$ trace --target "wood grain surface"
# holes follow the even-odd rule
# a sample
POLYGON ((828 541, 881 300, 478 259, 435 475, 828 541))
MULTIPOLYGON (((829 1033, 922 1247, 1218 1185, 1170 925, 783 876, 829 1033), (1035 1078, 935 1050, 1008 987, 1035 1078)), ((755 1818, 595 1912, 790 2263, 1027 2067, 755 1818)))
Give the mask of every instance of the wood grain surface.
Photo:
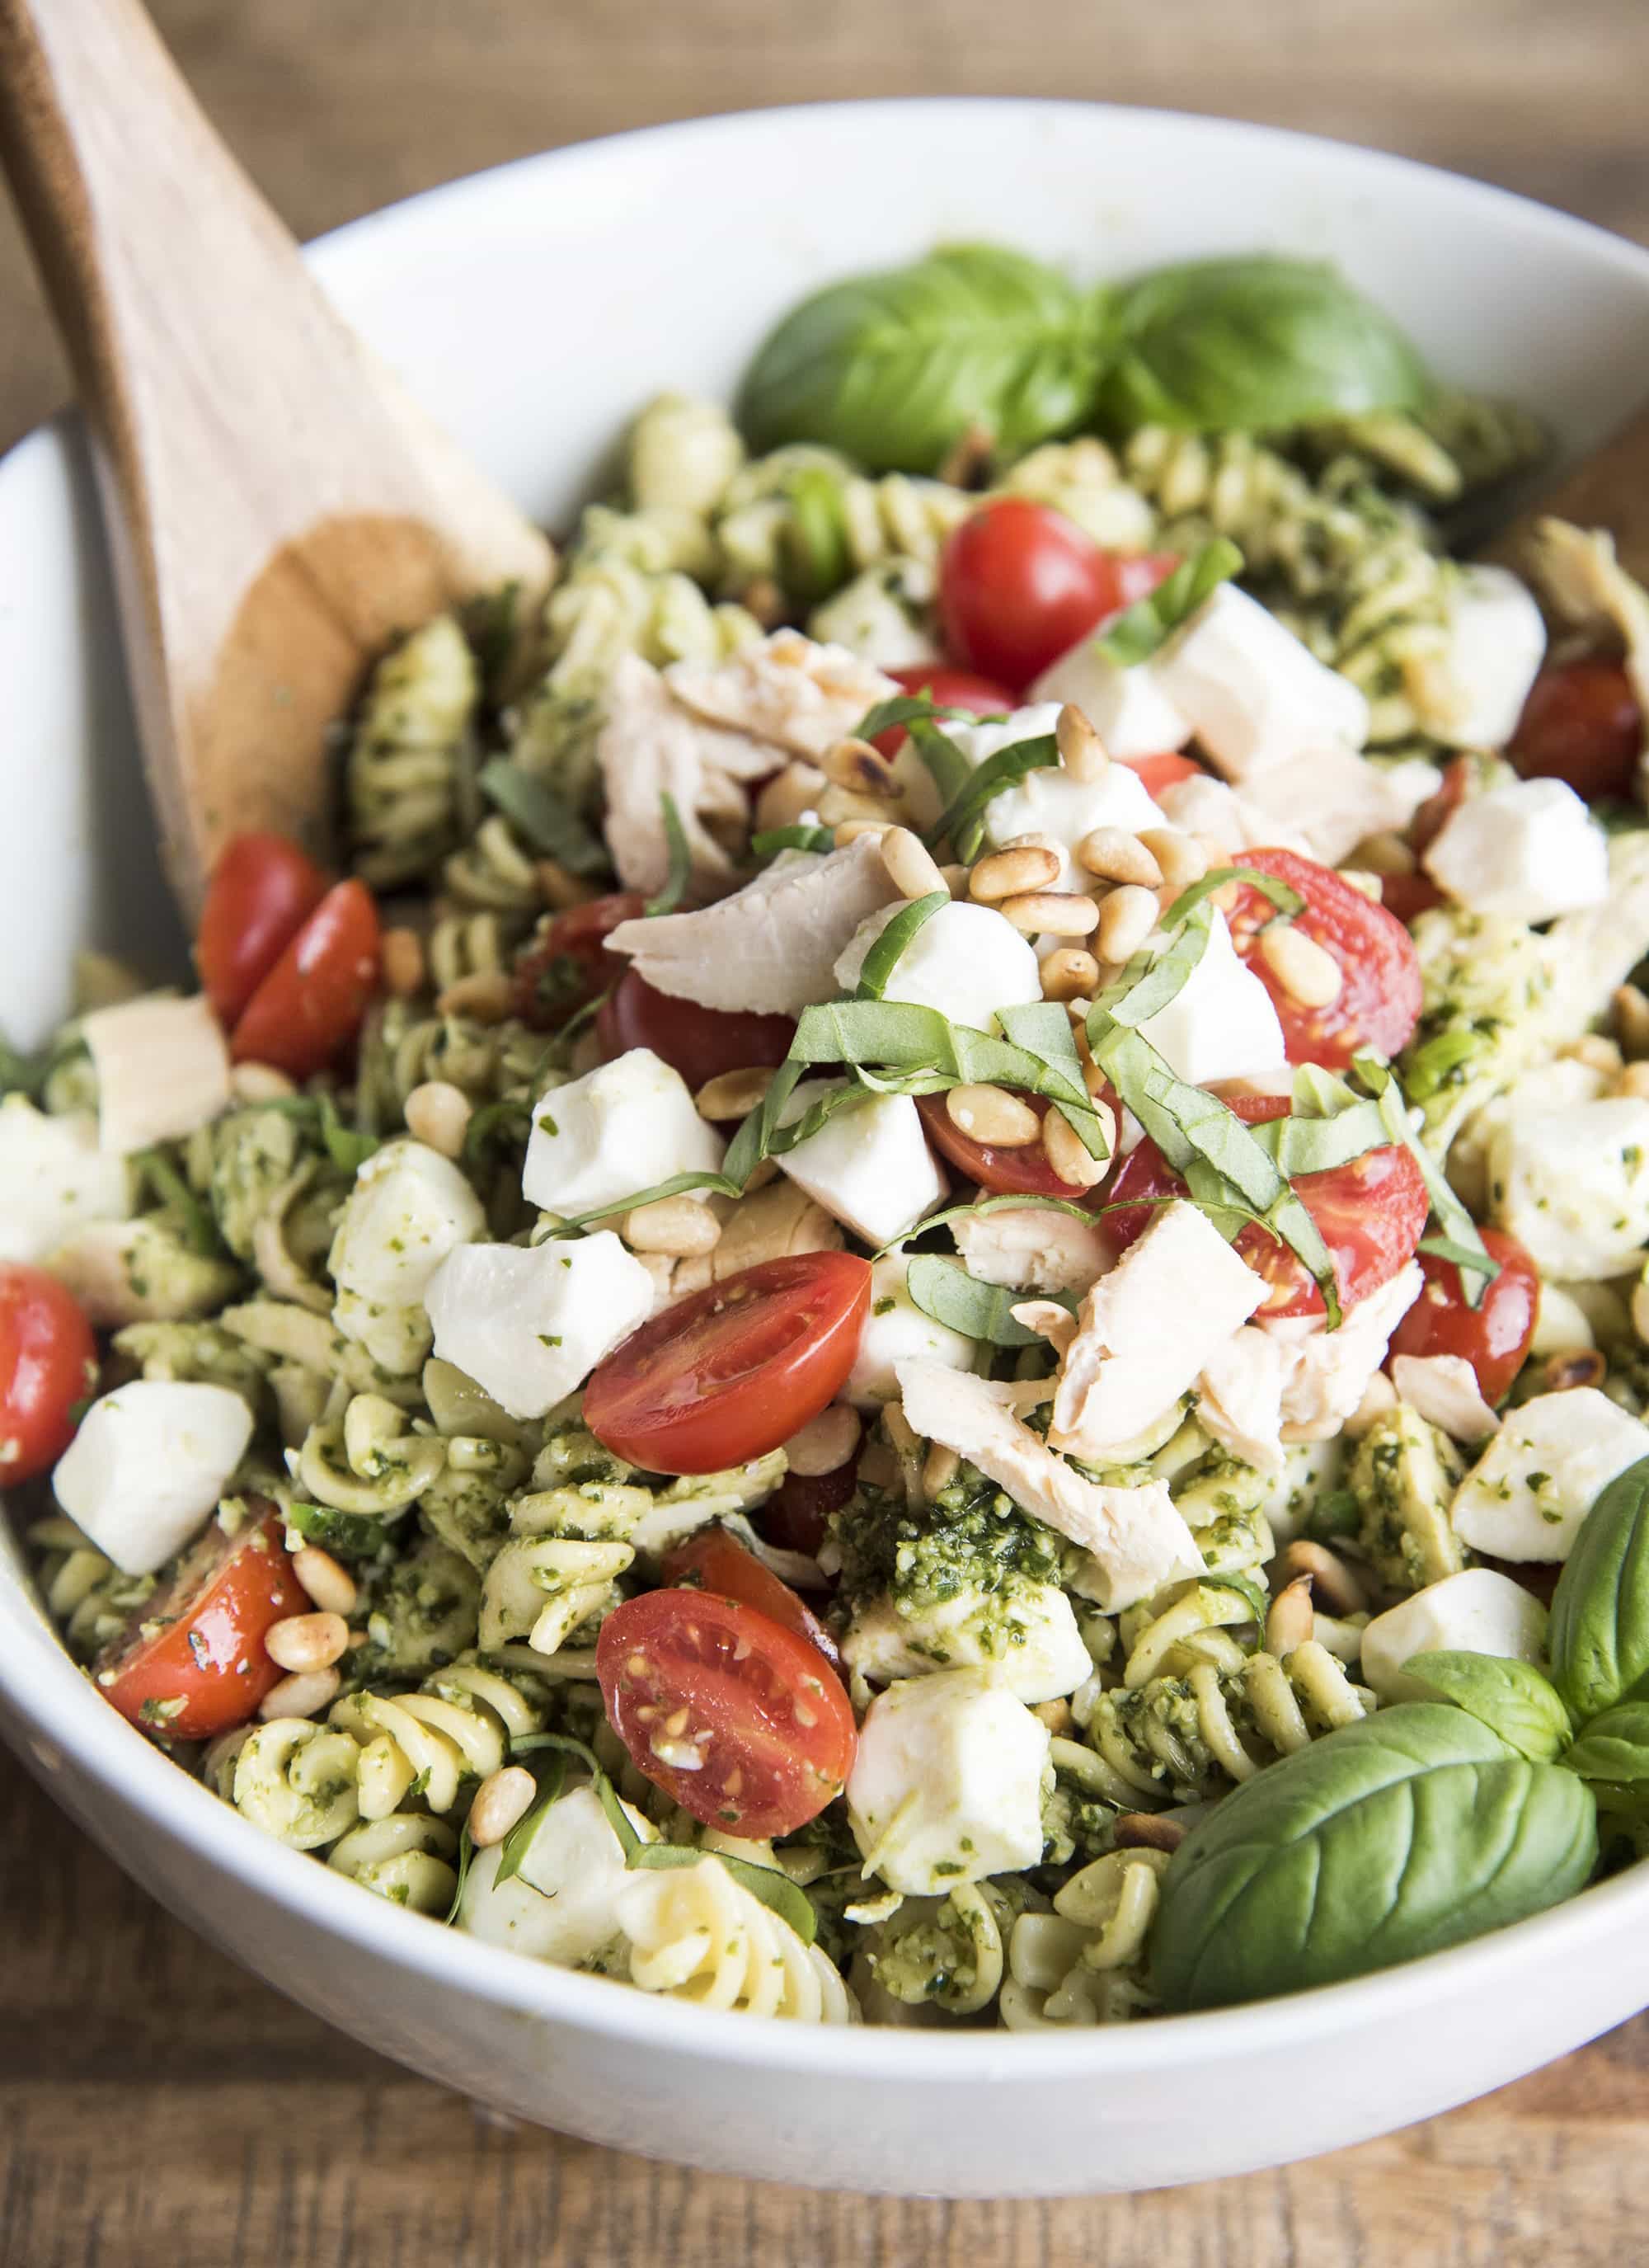
MULTIPOLYGON (((1389 2139, 1269 2176, 1131 2198, 1015 2206, 862 2200, 693 2176, 475 2117, 466 2104, 366 2053, 236 1970, 155 1907, 57 1815, 11 1759, 0 1757, 0 2268, 1631 2268, 1649 2259, 1649 2018, 1486 2101, 1389 2139)), ((911 92, 1067 93, 1227 113, 1379 144, 1504 183, 1649 241, 1642 90, 1649 79, 1649 5, 1623 0, 1270 0, 1265 7, 1204 0, 157 0, 155 13, 213 117, 291 225, 307 235, 446 177, 554 144, 670 117, 779 101, 911 92)), ((11 220, 0 214, 0 445, 56 406, 67 387, 11 220)))

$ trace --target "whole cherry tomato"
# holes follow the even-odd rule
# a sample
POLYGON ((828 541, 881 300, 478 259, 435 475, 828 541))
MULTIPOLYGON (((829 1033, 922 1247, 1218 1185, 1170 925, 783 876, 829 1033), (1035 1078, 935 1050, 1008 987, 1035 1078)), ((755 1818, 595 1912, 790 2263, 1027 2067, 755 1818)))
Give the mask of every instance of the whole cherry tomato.
POLYGON ((1019 692, 1108 616, 1148 594, 1178 562, 1167 555, 1125 555, 1105 552, 1064 515, 1024 498, 1002 497, 984 504, 951 532, 940 557, 939 609, 947 644, 959 660, 1019 692))

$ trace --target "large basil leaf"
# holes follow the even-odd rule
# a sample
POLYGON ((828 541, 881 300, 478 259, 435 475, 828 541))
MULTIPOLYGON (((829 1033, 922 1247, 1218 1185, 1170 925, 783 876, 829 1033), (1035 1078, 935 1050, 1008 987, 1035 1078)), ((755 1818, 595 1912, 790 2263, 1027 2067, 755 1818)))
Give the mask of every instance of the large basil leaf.
POLYGON ((1166 1873, 1154 1945, 1155 1987, 1168 2008, 1182 2011, 1234 2004, 1341 1981, 1449 1947, 1550 1907, 1585 1886, 1597 1859, 1595 1802, 1574 1773, 1518 1756, 1468 1713, 1439 1705, 1405 1703, 1346 1727, 1267 1768, 1219 1804, 1180 1846, 1166 1873))
POLYGON ((1186 430, 1274 430, 1328 419, 1417 406, 1428 390, 1425 371, 1414 347, 1393 321, 1329 266, 1283 257, 1258 256, 1199 260, 1148 273, 1115 295, 1113 363, 1100 395, 1102 416, 1123 429, 1156 423, 1186 430))
POLYGON ((1549 1633, 1549 1649, 1554 1683, 1580 1724, 1631 1697, 1649 1682, 1649 1458, 1625 1469, 1603 1490, 1583 1522, 1553 1596, 1549 1633))
POLYGON ((1570 1741, 1572 1727, 1561 1697, 1541 1670, 1521 1660, 1447 1649, 1429 1651, 1411 1657, 1402 1665, 1404 1673, 1487 1726, 1521 1755, 1535 1762, 1554 1762, 1570 1741))
POLYGON ((1637 1700, 1607 1711, 1589 1722, 1562 1759, 1566 1767, 1589 1782, 1632 1786, 1649 1796, 1649 1702, 1637 1700))
POLYGON ((763 342, 743 381, 738 416, 754 449, 806 440, 839 447, 870 469, 931 473, 969 427, 983 428, 1001 452, 1012 456, 1084 423, 1100 379, 1101 316, 1098 304, 1039 261, 1001 247, 965 244, 941 250, 909 266, 845 280, 814 294, 784 317, 763 342))

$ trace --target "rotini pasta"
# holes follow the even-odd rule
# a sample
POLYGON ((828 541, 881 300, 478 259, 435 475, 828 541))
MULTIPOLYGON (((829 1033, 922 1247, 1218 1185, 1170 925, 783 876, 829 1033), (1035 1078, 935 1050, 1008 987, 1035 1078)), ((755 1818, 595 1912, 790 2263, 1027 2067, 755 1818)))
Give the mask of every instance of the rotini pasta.
POLYGON ((743 1888, 714 1857, 707 1857, 695 1867, 638 1874, 623 1883, 616 1900, 617 1917, 629 1945, 629 1979, 644 1990, 692 2000, 701 2006, 806 2021, 847 2023, 857 2014, 845 1982, 821 1948, 806 1945, 790 1926, 743 1888))

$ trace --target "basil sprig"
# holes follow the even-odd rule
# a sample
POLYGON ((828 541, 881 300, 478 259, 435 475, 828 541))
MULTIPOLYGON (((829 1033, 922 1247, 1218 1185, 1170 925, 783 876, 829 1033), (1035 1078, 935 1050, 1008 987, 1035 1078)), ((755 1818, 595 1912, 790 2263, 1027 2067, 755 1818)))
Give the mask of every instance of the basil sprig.
POLYGON ((1025 1292, 983 1282, 970 1275, 959 1263, 938 1255, 923 1254, 913 1256, 907 1270, 906 1286, 913 1304, 932 1320, 970 1338, 996 1346, 1020 1348, 1047 1344, 1041 1334, 1015 1321, 1010 1310, 1027 1298, 1025 1292))
POLYGON ((1095 641, 1097 651, 1119 667, 1130 667, 1148 660, 1220 585, 1240 572, 1244 558, 1236 545, 1225 537, 1215 537, 1178 564, 1156 589, 1116 615, 1095 641))
POLYGON ((1000 750, 972 769, 925 839, 931 846, 948 836, 960 859, 969 862, 977 855, 983 838, 984 813, 991 801, 1033 770, 1057 767, 1059 759, 1056 743, 1053 735, 1036 735, 1000 750))
POLYGON ((553 858, 577 875, 586 876, 605 872, 609 863, 606 847, 574 809, 545 783, 508 758, 496 755, 481 767, 476 783, 486 796, 536 850, 553 858))
POLYGON ((952 902, 947 890, 937 890, 901 906, 874 939, 863 962, 857 987, 858 998, 880 1002, 901 958, 919 931, 941 908, 952 902))
POLYGON ((1549 1635, 1554 1683, 1576 1719, 1583 1723, 1623 1703, 1649 1697, 1649 1459, 1628 1468, 1607 1485, 1583 1522, 1553 1595, 1549 1635))
POLYGON ((674 913, 685 897, 691 878, 691 854, 674 797, 666 792, 660 795, 661 819, 666 843, 668 861, 666 877, 659 890, 644 902, 644 914, 651 917, 674 913))

